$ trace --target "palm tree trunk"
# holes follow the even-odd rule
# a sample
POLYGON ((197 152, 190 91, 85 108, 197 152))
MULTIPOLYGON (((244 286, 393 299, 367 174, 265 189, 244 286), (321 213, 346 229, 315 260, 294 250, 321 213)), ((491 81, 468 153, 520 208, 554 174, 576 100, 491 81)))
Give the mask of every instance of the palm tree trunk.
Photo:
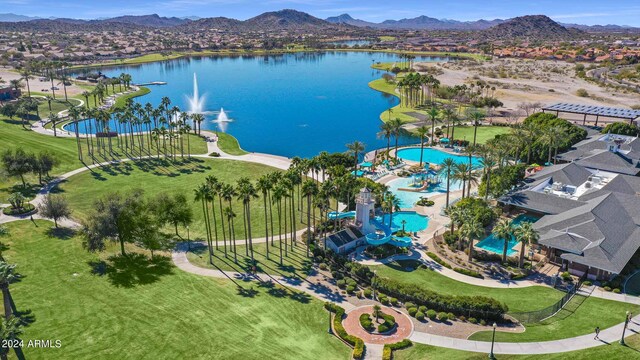
POLYGON ((470 238, 469 241, 468 258, 468 262, 471 263, 473 259, 473 238, 470 238))
POLYGON ((253 254, 252 238, 251 223, 251 219, 250 215, 251 215, 250 207, 250 203, 248 202, 246 206, 247 208, 247 222, 248 232, 249 248, 251 256, 251 260, 252 266, 256 267, 255 266, 254 253, 253 254))
POLYGON ((9 284, 4 282, 1 286, 3 298, 3 303, 5 315, 5 319, 8 320, 10 319, 12 315, 12 311, 11 300, 9 289, 9 284))
POLYGON ((519 267, 522 268, 523 268, 524 262, 525 244, 525 242, 523 241, 521 241, 521 245, 519 257, 519 267))
POLYGON ((263 192, 264 210, 265 222, 265 226, 266 242, 265 240, 266 246, 266 255, 267 261, 269 258, 269 230, 268 226, 269 226, 268 222, 267 201, 267 192, 263 192))

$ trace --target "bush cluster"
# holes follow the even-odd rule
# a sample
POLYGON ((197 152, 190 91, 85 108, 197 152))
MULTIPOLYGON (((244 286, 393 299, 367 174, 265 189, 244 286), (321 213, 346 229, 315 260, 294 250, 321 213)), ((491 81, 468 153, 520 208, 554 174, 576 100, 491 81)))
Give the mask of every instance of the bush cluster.
POLYGON ((374 327, 370 315, 365 313, 366 314, 361 314, 359 318, 360 324, 365 330, 369 331, 373 331, 374 327))
POLYGON ((504 314, 508 311, 508 307, 504 304, 492 298, 481 296, 456 296, 440 294, 416 284, 404 284, 388 278, 380 278, 377 282, 377 286, 379 290, 387 294, 393 295, 403 301, 408 301, 425 306, 436 311, 450 312, 456 314, 491 320, 502 320, 504 314))
POLYGON ((392 352, 396 350, 399 350, 407 348, 413 345, 410 339, 405 339, 401 341, 396 343, 390 344, 385 344, 383 350, 383 357, 382 355, 383 360, 391 360, 392 358, 392 352))
POLYGON ((440 265, 450 269, 452 268, 451 265, 450 265, 442 260, 439 256, 432 252, 427 252, 426 254, 432 259, 440 265))
POLYGON ((396 324, 395 319, 392 315, 382 314, 381 316, 384 320, 383 324, 378 325, 378 332, 380 333, 384 333, 392 329, 395 325, 396 324))
POLYGON ((483 278, 484 278, 481 274, 475 271, 470 270, 462 268, 457 267, 453 269, 456 272, 469 276, 482 279, 483 278))
POLYGON ((345 310, 341 307, 333 303, 327 302, 324 307, 335 314, 333 321, 333 327, 337 335, 342 339, 349 344, 354 347, 352 355, 353 359, 358 360, 363 358, 364 352, 364 344, 363 340, 355 336, 349 335, 344 328, 342 324, 342 318, 345 314, 345 310))

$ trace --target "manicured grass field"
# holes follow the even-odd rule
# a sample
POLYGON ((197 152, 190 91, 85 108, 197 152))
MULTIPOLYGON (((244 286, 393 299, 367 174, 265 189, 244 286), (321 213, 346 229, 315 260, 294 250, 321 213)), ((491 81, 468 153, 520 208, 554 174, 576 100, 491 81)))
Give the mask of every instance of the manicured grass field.
POLYGON ((418 263, 414 261, 399 261, 384 265, 379 265, 372 268, 378 271, 378 276, 391 278, 404 283, 420 285, 427 289, 444 294, 473 296, 480 295, 491 297, 507 304, 509 308, 509 312, 514 312, 529 311, 544 308, 553 304, 562 297, 564 293, 548 287, 537 286, 514 289, 504 289, 490 288, 471 285, 451 279, 432 270, 428 269, 417 269, 418 263), (406 271, 405 268, 413 268, 413 271, 406 271))
MULTIPOLYGON (((280 248, 277 235, 272 247, 269 243, 270 256, 268 260, 266 258, 266 243, 257 243, 253 245, 256 268, 258 272, 282 276, 298 276, 304 278, 307 272, 311 267, 311 259, 306 257, 306 248, 303 244, 303 241, 299 239, 296 246, 291 251, 291 246, 286 246, 286 252, 283 244, 283 262, 280 266, 280 248)), ((208 248, 201 246, 193 247, 191 252, 187 253, 188 258, 191 263, 202 267, 237 272, 246 272, 252 269, 251 257, 246 255, 245 245, 236 245, 238 263, 234 263, 234 257, 233 248, 230 243, 227 243, 227 256, 225 259, 224 252, 223 241, 219 240, 219 249, 214 249, 214 265, 209 264, 208 248)))
POLYGON ((230 155, 244 155, 248 153, 241 149, 238 141, 236 138, 229 134, 217 131, 216 133, 218 137, 218 145, 221 150, 226 153, 230 155))
MULTIPOLYGON (((630 311, 635 315, 640 310, 640 306, 592 297, 585 298, 577 295, 556 315, 538 324, 527 325, 525 333, 506 333, 500 332, 496 333, 496 341, 507 342, 527 342, 552 340, 572 337, 592 333, 597 326, 603 329, 613 326, 624 321, 626 311, 630 311)), ((469 338, 473 340, 491 341, 492 332, 486 331, 474 334, 469 338)))
MULTIPOLYGON (((640 335, 633 335, 625 339, 626 346, 622 346, 616 342, 609 345, 604 345, 589 349, 562 353, 538 355, 496 355, 496 358, 502 360, 571 360, 594 359, 630 359, 637 358, 640 351, 640 335)), ((398 360, 428 359, 433 360, 482 360, 487 359, 488 354, 484 353, 469 352, 431 346, 420 344, 415 344, 407 349, 393 352, 393 359, 398 360)))
POLYGON ((132 99, 138 97, 143 96, 151 92, 150 88, 144 87, 140 87, 139 90, 133 92, 119 97, 116 100, 115 105, 114 103, 114 108, 124 108, 126 104, 127 99, 132 99))
MULTIPOLYGON (((222 182, 236 185, 236 181, 242 177, 246 176, 254 180, 264 174, 279 170, 262 164, 220 159, 200 159, 194 158, 189 162, 175 164, 170 162, 158 161, 127 162, 115 165, 106 166, 76 175, 58 187, 59 191, 66 196, 73 211, 73 217, 82 219, 92 207, 95 199, 115 191, 125 192, 138 188, 144 189, 146 195, 154 195, 162 192, 173 193, 184 193, 191 201, 195 187, 203 183, 207 176, 214 175, 222 182)), ((252 236, 261 237, 265 235, 263 198, 259 197, 251 201, 252 236)), ((190 229, 191 239, 204 239, 205 233, 201 203, 193 201, 192 205, 194 216, 194 221, 190 229)), ((237 218, 234 219, 236 239, 244 239, 242 204, 238 199, 233 199, 232 206, 237 218)), ((274 204, 274 228, 278 228, 276 209, 274 204)), ((300 214, 296 212, 297 227, 301 229, 300 214)), ((219 219, 220 211, 216 198, 216 213, 219 219)), ((218 219, 217 227, 221 230, 221 224, 218 219)), ((186 235, 182 229, 182 236, 186 235)), ((226 202, 223 206, 229 206, 226 202)))
MULTIPOLYGON (((509 127, 501 126, 495 126, 488 125, 484 126, 479 126, 477 130, 477 143, 483 144, 492 139, 497 135, 509 133, 510 129, 509 127)), ((456 126, 454 133, 454 139, 465 140, 465 139, 473 143, 473 134, 474 130, 473 126, 456 126)), ((446 135, 446 128, 444 131, 446 135)))
MULTIPOLYGON (((58 164, 49 175, 56 176, 84 166, 77 158, 77 147, 75 138, 54 137, 40 134, 23 128, 18 119, 10 120, 4 117, 0 117, 0 142, 3 146, 3 150, 9 148, 21 148, 28 152, 37 153, 47 150, 55 155, 58 164)), ((5 203, 9 194, 15 191, 23 191, 20 179, 0 177, 0 203, 5 203)), ((190 133, 191 151, 195 154, 201 154, 206 153, 207 147, 203 139, 190 133)), ((114 147, 116 154, 108 157, 96 156, 96 162, 108 161, 123 158, 129 156, 121 150, 114 147)), ((34 185, 25 195, 31 196, 38 189, 37 176, 29 175, 25 177, 29 183, 34 185)), ((90 157, 86 154, 87 148, 86 142, 83 138, 82 146, 85 160, 88 164, 92 163, 90 157)), ((185 139, 185 152, 188 144, 185 139)))
POLYGON ((310 297, 279 288, 262 286, 257 283, 215 279, 189 274, 175 268, 168 257, 158 256, 152 262, 147 254, 131 254, 131 260, 110 256, 118 251, 111 246, 105 254, 90 254, 83 249, 79 237, 58 238, 47 235, 52 224, 46 221, 23 222, 7 224, 11 235, 2 241, 11 247, 3 253, 9 262, 18 264, 18 271, 25 276, 22 280, 11 285, 11 293, 18 310, 24 312, 33 320, 21 337, 26 342, 33 339, 56 339, 62 341, 62 348, 25 348, 24 353, 27 359, 324 359, 347 359, 351 350, 336 338, 327 333, 327 314, 322 308, 322 303, 310 297))

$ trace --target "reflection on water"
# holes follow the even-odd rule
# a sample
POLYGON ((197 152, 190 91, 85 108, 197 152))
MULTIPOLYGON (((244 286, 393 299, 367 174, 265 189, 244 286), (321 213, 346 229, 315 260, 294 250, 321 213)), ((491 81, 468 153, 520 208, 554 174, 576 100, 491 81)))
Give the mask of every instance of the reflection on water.
MULTIPOLYGON (((306 52, 265 56, 242 55, 234 56, 216 56, 183 58, 155 63, 113 67, 101 70, 108 76, 116 76, 124 72, 131 74, 134 83, 165 81, 168 85, 151 87, 152 93, 134 100, 158 106, 162 97, 169 97, 174 105, 188 111, 189 105, 185 95, 193 95, 193 74, 197 73, 200 94, 208 94, 202 111, 206 118, 202 128, 216 130, 224 123, 227 127, 226 131, 238 138, 244 149, 287 156, 312 156, 324 150, 332 152, 345 151, 345 144, 358 140, 364 142, 369 150, 386 146, 386 140, 377 138, 380 113, 399 102, 396 97, 380 93, 369 88, 367 84, 383 75, 382 71, 370 69, 372 62, 387 62, 400 61, 396 55, 370 52, 306 52), (232 122, 217 122, 217 112, 222 108, 232 110, 232 122)), ((423 61, 440 61, 444 59, 424 58, 423 61)), ((414 140, 402 140, 402 144, 414 140)))

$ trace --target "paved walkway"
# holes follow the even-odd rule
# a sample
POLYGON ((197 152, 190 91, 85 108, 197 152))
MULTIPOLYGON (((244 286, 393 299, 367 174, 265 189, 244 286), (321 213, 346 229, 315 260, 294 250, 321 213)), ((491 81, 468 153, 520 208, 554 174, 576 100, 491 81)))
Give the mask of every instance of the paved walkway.
POLYGON ((411 319, 403 313, 395 309, 389 307, 381 306, 382 312, 388 315, 392 315, 396 321, 397 326, 395 330, 388 334, 376 334, 366 331, 360 324, 359 317, 363 314, 369 314, 375 324, 375 318, 371 315, 373 312, 373 305, 366 305, 353 309, 347 313, 347 317, 343 321, 343 325, 348 334, 359 337, 367 344, 389 344, 398 342, 412 335, 413 329, 413 324, 411 319))
MULTIPOLYGON (((622 323, 600 331, 600 340, 594 340, 594 334, 590 334, 566 339, 541 342, 530 342, 512 343, 496 342, 494 346, 494 352, 497 354, 542 354, 561 353, 570 351, 581 350, 603 345, 608 345, 620 340, 624 324, 622 323)), ((452 338, 430 334, 422 332, 414 332, 410 338, 414 342, 429 345, 454 349, 468 351, 489 353, 491 346, 491 342, 476 341, 452 338)), ((640 332, 640 316, 635 316, 630 324, 624 336, 627 337, 640 332)))

